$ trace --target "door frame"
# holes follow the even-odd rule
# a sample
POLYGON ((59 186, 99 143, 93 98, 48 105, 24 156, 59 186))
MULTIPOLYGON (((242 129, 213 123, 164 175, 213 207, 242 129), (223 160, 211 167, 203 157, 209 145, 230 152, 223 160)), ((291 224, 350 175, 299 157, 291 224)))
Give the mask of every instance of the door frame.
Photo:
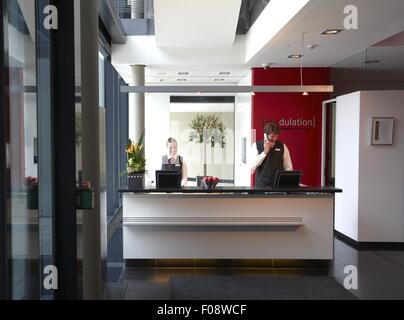
POLYGON ((328 144, 327 135, 328 128, 327 125, 328 125, 327 120, 327 108, 329 104, 336 103, 337 99, 333 99, 327 100, 322 102, 322 148, 321 169, 321 185, 324 186, 326 185, 326 178, 327 158, 326 160, 327 152, 327 142, 328 144))
MULTIPOLYGON (((52 113, 51 117, 52 147, 51 145, 52 161, 51 175, 54 182, 52 188, 53 207, 52 218, 52 240, 53 262, 58 270, 58 289, 53 292, 53 299, 77 299, 78 295, 77 284, 77 233, 76 210, 76 173, 75 128, 75 75, 74 2, 57 0, 35 0, 35 17, 38 25, 43 20, 45 16, 39 5, 45 3, 58 7, 58 30, 50 30, 49 57, 50 72, 48 81, 50 89, 48 91, 52 113)), ((6 99, 8 63, 8 20, 6 2, 0 1, 0 61, 1 65, 0 72, 0 299, 11 299, 12 290, 10 260, 10 233, 7 222, 7 196, 6 174, 7 167, 6 132, 6 99)), ((44 277, 43 270, 38 270, 38 276, 41 284, 44 277)), ((44 102, 39 97, 38 103, 44 102)), ((42 192, 50 192, 46 190, 42 192)))
POLYGON ((6 30, 7 24, 7 16, 5 8, 6 5, 4 1, 1 1, 0 6, 0 66, 2 66, 0 69, 0 300, 4 300, 10 298, 10 283, 8 263, 8 255, 9 251, 7 238, 8 234, 7 229, 6 195, 6 141, 5 126, 6 122, 5 115, 5 94, 7 62, 5 57, 8 55, 7 34, 6 30))

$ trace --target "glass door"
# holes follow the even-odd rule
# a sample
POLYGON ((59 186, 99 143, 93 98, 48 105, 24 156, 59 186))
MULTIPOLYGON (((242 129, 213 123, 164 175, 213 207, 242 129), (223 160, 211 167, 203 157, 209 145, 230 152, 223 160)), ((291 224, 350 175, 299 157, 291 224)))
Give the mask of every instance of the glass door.
POLYGON ((36 52, 35 37, 36 33, 35 14, 35 0, 29 0, 19 1, 15 0, 5 0, 2 4, 7 20, 4 24, 4 41, 3 45, 5 49, 4 61, 5 83, 6 90, 4 100, 6 164, 5 168, 6 210, 9 234, 8 240, 9 284, 11 286, 10 299, 39 299, 39 245, 38 224, 39 220, 38 209, 38 193, 39 185, 38 164, 37 95, 36 52))

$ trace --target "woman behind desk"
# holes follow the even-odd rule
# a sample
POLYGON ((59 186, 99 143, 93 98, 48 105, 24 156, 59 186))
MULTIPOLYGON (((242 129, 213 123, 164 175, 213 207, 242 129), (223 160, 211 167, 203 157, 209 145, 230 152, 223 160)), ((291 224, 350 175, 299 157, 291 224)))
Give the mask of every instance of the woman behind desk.
POLYGON ((176 139, 170 137, 167 141, 167 155, 162 156, 162 170, 177 170, 181 172, 181 186, 187 186, 188 177, 187 172, 187 166, 183 158, 177 154, 178 146, 176 139))

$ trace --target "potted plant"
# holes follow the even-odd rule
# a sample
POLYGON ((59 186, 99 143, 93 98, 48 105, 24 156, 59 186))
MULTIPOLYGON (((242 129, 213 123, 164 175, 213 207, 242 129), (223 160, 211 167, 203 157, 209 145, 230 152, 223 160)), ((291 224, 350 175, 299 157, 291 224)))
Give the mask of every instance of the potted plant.
POLYGON ((197 114, 195 118, 189 123, 189 127, 193 130, 190 135, 189 139, 192 143, 192 141, 203 144, 204 163, 203 164, 203 176, 197 177, 197 183, 199 187, 201 184, 202 178, 207 176, 207 153, 206 151, 208 144, 212 149, 218 142, 223 149, 225 146, 225 126, 222 120, 213 114, 197 114))
POLYGON ((128 189, 143 189, 144 187, 146 169, 145 171, 146 160, 144 156, 144 132, 143 132, 138 142, 134 142, 129 139, 126 150, 127 156, 127 169, 128 185, 128 189))

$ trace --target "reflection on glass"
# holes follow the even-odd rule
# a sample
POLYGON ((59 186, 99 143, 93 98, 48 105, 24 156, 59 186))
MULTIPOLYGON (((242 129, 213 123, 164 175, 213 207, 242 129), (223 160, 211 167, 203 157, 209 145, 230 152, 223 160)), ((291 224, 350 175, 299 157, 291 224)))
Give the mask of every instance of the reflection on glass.
MULTIPOLYGON (((234 103, 170 103, 170 136, 174 138, 178 141, 178 152, 187 164, 189 186, 196 185, 198 177, 209 176, 219 177, 222 180, 221 185, 234 185, 234 134, 235 130, 234 123, 234 103)), ((153 157, 159 159, 155 162, 156 170, 161 164, 156 163, 162 158, 155 155, 153 157)), ((169 150, 162 150, 162 156, 169 156, 169 150)), ((159 137, 167 140, 169 137, 159 137)))
POLYGON ((8 43, 5 44, 8 49, 8 84, 10 89, 7 93, 6 106, 6 111, 8 127, 6 129, 6 140, 8 153, 7 170, 7 184, 8 194, 7 209, 10 223, 11 245, 10 261, 11 265, 12 299, 27 299, 38 298, 39 290, 38 261, 38 172, 37 141, 37 111, 36 86, 35 22, 35 0, 18 1, 14 0, 7 0, 6 4, 8 17, 7 34, 8 43))

